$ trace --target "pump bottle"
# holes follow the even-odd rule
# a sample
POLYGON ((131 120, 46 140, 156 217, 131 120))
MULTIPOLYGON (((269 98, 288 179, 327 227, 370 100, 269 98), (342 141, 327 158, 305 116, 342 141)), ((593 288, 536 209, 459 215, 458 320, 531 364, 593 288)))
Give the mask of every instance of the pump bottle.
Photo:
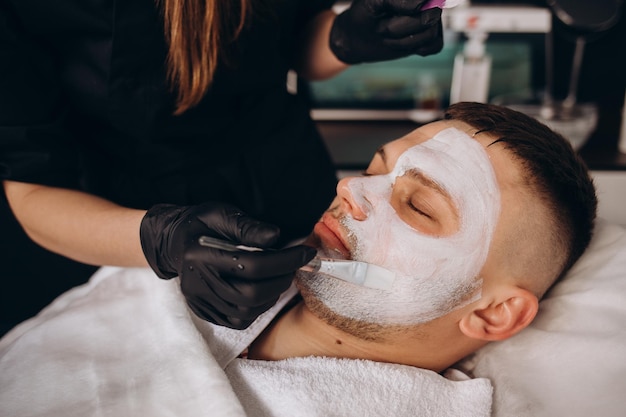
POLYGON ((454 103, 462 101, 472 101, 486 103, 488 99, 491 65, 491 57, 485 51, 485 41, 487 37, 486 33, 478 31, 471 31, 466 33, 468 39, 465 44, 463 52, 458 54, 455 58, 453 70, 453 76, 451 85, 450 102, 454 103))

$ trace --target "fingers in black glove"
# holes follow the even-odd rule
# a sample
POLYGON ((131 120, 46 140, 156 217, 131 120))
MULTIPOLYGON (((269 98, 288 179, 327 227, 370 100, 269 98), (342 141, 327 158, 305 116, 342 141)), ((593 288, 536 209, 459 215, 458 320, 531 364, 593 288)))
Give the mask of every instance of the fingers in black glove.
POLYGON ((355 0, 349 8, 338 16, 333 24, 330 36, 330 48, 339 59, 349 64, 380 61, 395 59, 414 54, 425 56, 439 52, 443 46, 443 32, 441 20, 441 9, 434 8, 421 11, 420 9, 425 1, 381 0, 355 0))
POLYGON ((181 275, 181 288, 194 312, 200 317, 229 327, 238 328, 247 327, 256 317, 274 304, 278 298, 291 284, 294 273, 298 268, 307 263, 315 256, 315 249, 305 246, 297 246, 278 251, 250 252, 245 251, 233 252, 209 248, 197 244, 185 252, 184 266, 181 275))
POLYGON ((260 221, 251 217, 234 206, 226 205, 210 205, 208 210, 206 205, 202 205, 194 210, 193 214, 198 220, 206 225, 212 232, 208 235, 247 246, 262 248, 263 249, 272 247, 278 240, 280 235, 280 231, 278 227, 272 224, 260 221))
POLYGON ((141 224, 140 233, 143 251, 150 265, 159 277, 168 279, 178 275, 181 281, 181 290, 193 312, 203 319, 222 325, 239 329, 247 327, 257 316, 268 309, 289 286, 296 270, 310 261, 316 254, 315 249, 305 246, 298 246, 279 251, 247 252, 231 252, 208 248, 200 245, 198 239, 203 235, 226 240, 238 244, 266 249, 272 247, 279 238, 280 232, 276 226, 256 220, 234 206, 218 203, 206 203, 198 206, 181 207, 172 205, 157 205, 148 210, 141 224))

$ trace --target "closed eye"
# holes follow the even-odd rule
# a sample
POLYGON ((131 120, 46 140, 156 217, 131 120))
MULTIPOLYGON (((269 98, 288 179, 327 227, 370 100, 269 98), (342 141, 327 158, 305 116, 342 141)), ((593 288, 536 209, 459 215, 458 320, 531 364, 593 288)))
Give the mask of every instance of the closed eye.
POLYGON ((409 198, 408 203, 409 207, 414 211, 428 218, 429 219, 433 220, 432 216, 422 210, 414 205, 412 201, 409 198))
POLYGON ((402 176, 396 177, 391 198, 391 204, 400 218, 408 225, 417 231, 433 236, 447 236, 458 230, 458 217, 456 208, 450 196, 445 189, 418 170, 410 169, 402 176))

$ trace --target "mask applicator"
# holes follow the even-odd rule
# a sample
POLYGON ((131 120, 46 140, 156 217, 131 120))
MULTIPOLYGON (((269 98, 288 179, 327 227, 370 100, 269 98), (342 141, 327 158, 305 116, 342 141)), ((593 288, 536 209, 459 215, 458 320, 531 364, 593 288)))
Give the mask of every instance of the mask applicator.
MULTIPOLYGON (((386 290, 390 289, 395 279, 395 273, 385 268, 364 262, 356 261, 316 257, 307 264, 300 268, 301 271, 308 272, 316 272, 328 275, 361 286, 381 290, 386 290)), ((198 242, 202 246, 233 252, 242 251, 262 251, 262 249, 250 247, 243 245, 238 245, 219 239, 206 236, 201 236, 198 242)))
POLYGON ((428 0, 423 5, 420 10, 425 10, 437 7, 442 9, 455 7, 466 1, 464 0, 428 0))

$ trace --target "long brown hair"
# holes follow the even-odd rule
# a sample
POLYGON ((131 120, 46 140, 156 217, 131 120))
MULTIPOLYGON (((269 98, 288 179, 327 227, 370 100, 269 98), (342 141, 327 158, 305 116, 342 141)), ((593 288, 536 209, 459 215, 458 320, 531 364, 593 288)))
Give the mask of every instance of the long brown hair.
POLYGON ((250 11, 250 0, 180 0, 156 0, 160 6, 163 14, 165 38, 168 44, 167 69, 168 82, 177 95, 174 115, 179 115, 198 104, 211 85, 219 59, 229 61, 226 52, 228 44, 237 38, 246 24, 246 18, 250 11))

